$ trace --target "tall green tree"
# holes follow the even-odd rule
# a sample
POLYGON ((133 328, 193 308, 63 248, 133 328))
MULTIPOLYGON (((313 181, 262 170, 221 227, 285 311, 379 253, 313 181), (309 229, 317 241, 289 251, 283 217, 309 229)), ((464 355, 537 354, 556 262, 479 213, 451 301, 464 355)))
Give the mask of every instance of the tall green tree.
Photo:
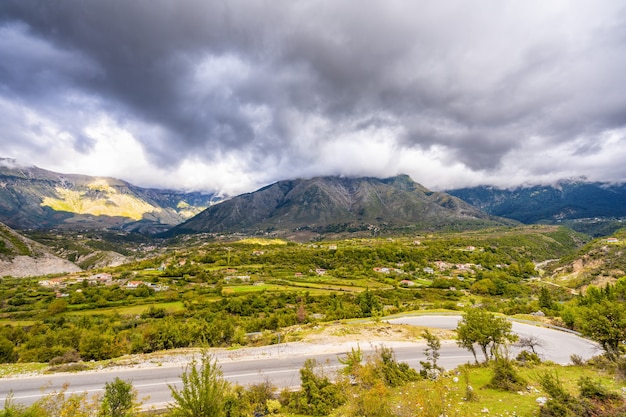
POLYGON ((538 299, 539 303, 539 307, 545 309, 552 309, 553 305, 553 302, 552 297, 549 291, 546 287, 542 287, 540 291, 539 297, 538 299))
POLYGON ((622 302, 616 301, 603 300, 598 303, 591 304, 580 309, 578 323, 581 333, 599 343, 601 347, 605 352, 608 358, 614 361, 620 357, 626 341, 626 308, 622 302))
POLYGON ((463 316, 456 329, 457 333, 457 344, 461 347, 468 349, 474 356, 476 363, 478 361, 474 345, 479 346, 485 358, 485 362, 489 360, 498 354, 498 349, 503 345, 507 343, 516 341, 517 337, 512 331, 512 324, 506 318, 498 317, 491 313, 482 309, 477 308, 473 308, 466 311, 463 316))

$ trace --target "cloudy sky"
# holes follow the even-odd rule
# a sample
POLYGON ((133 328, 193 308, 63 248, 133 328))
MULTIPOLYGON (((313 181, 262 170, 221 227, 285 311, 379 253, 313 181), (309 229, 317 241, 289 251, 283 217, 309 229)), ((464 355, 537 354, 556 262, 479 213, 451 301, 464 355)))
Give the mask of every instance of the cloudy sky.
POLYGON ((401 0, 240 0, 224 1, 194 0, 1 0, 0 5, 0 155, 59 172, 114 176, 142 186, 214 191, 233 195, 283 179, 321 175, 370 176, 386 177, 405 172, 430 189, 442 189, 483 184, 506 186, 524 183, 549 183, 561 178, 585 176, 590 180, 626 181, 626 5, 623 1, 401 0))

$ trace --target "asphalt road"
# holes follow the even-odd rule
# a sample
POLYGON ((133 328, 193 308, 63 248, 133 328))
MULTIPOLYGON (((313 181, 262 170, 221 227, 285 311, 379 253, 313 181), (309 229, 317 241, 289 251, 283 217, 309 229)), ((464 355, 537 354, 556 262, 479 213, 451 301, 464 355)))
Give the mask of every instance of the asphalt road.
MULTIPOLYGON (((169 385, 180 386, 180 376, 183 372, 183 367, 178 365, 147 368, 107 370, 70 374, 58 374, 27 377, 0 379, 0 407, 4 407, 4 402, 11 391, 15 402, 23 404, 30 404, 48 393, 61 390, 64 384, 69 384, 66 393, 87 392, 90 396, 102 393, 104 385, 117 377, 131 382, 146 406, 163 404, 171 399, 169 385)), ((217 360, 226 379, 236 384, 249 385, 268 380, 278 388, 295 387, 300 384, 299 371, 306 359, 312 358, 323 364, 326 370, 331 371, 339 366, 338 358, 344 356, 346 350, 339 349, 332 353, 318 353, 299 350, 291 352, 288 345, 277 345, 268 347, 264 356, 251 359, 242 358, 235 360, 217 360)), ((599 352, 596 345, 573 334, 533 325, 514 323, 513 330, 521 336, 534 336, 540 340, 542 345, 537 350, 543 359, 565 364, 570 362, 570 356, 575 354, 588 359, 599 352)), ((391 323, 400 323, 446 329, 455 329, 460 316, 414 316, 387 320, 391 323)), ((442 343, 439 364, 447 369, 451 369, 461 364, 473 361, 473 355, 465 349, 459 348, 453 343, 442 343)), ((397 359, 419 370, 419 361, 425 359, 422 345, 393 347, 397 359)), ((373 351, 374 346, 359 345, 364 352, 373 351)))

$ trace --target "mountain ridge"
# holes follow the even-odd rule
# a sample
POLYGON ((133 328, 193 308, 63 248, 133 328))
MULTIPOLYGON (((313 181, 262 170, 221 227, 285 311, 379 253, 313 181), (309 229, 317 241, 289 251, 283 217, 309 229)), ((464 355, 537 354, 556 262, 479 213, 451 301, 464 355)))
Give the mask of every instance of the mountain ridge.
POLYGON ((214 194, 188 193, 171 190, 162 190, 137 187, 125 181, 109 177, 98 177, 76 174, 62 174, 32 166, 21 166, 11 159, 0 158, 0 221, 15 229, 50 229, 54 228, 77 229, 120 229, 146 232, 146 233, 162 231, 193 216, 219 199, 214 194))
POLYGON ((488 213, 516 220, 526 224, 541 223, 564 224, 575 229, 595 236, 608 235, 622 227, 621 218, 626 218, 626 183, 588 182, 584 180, 562 180, 550 185, 521 186, 507 189, 490 186, 482 186, 448 190, 447 192, 488 213))
POLYGON ((240 195, 210 207, 199 214, 172 229, 167 235, 191 233, 238 233, 251 234, 267 232, 301 232, 322 233, 360 231, 373 229, 411 227, 423 228, 436 227, 467 227, 483 225, 512 224, 511 222, 488 215, 457 198, 443 193, 434 192, 415 182, 407 174, 383 179, 369 177, 347 177, 331 176, 279 181, 261 188, 254 192, 240 195))

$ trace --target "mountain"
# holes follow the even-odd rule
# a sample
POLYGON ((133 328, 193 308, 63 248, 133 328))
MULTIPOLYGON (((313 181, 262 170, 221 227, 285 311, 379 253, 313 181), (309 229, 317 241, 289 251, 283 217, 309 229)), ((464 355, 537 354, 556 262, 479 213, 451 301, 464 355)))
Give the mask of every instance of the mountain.
POLYGON ((553 185, 542 185, 519 187, 512 189, 502 189, 494 187, 484 186, 451 190, 447 192, 482 210, 493 215, 514 219, 526 224, 539 223, 558 223, 568 225, 576 230, 597 236, 610 234, 623 226, 620 219, 626 216, 626 184, 615 184, 596 182, 562 180, 553 185))
POLYGON ((407 176, 402 175, 388 179, 366 178, 322 177, 280 181, 251 193, 244 194, 212 206, 171 230, 170 235, 189 233, 240 233, 249 234, 269 232, 298 233, 334 233, 411 227, 422 230, 435 228, 462 229, 507 224, 506 220, 488 215, 457 198, 444 193, 430 191, 407 176))
POLYGON ((141 188, 118 179, 56 173, 32 166, 28 167, 22 166, 12 159, 0 158, 0 221, 15 229, 50 229, 54 228, 79 230, 118 229, 146 232, 158 232, 180 223, 198 213, 219 199, 215 195, 141 188))
POLYGON ((46 247, 34 241, 23 236, 0 222, 0 277, 5 276, 21 277, 73 272, 77 272, 82 269, 71 262, 56 256, 49 251, 46 247))

